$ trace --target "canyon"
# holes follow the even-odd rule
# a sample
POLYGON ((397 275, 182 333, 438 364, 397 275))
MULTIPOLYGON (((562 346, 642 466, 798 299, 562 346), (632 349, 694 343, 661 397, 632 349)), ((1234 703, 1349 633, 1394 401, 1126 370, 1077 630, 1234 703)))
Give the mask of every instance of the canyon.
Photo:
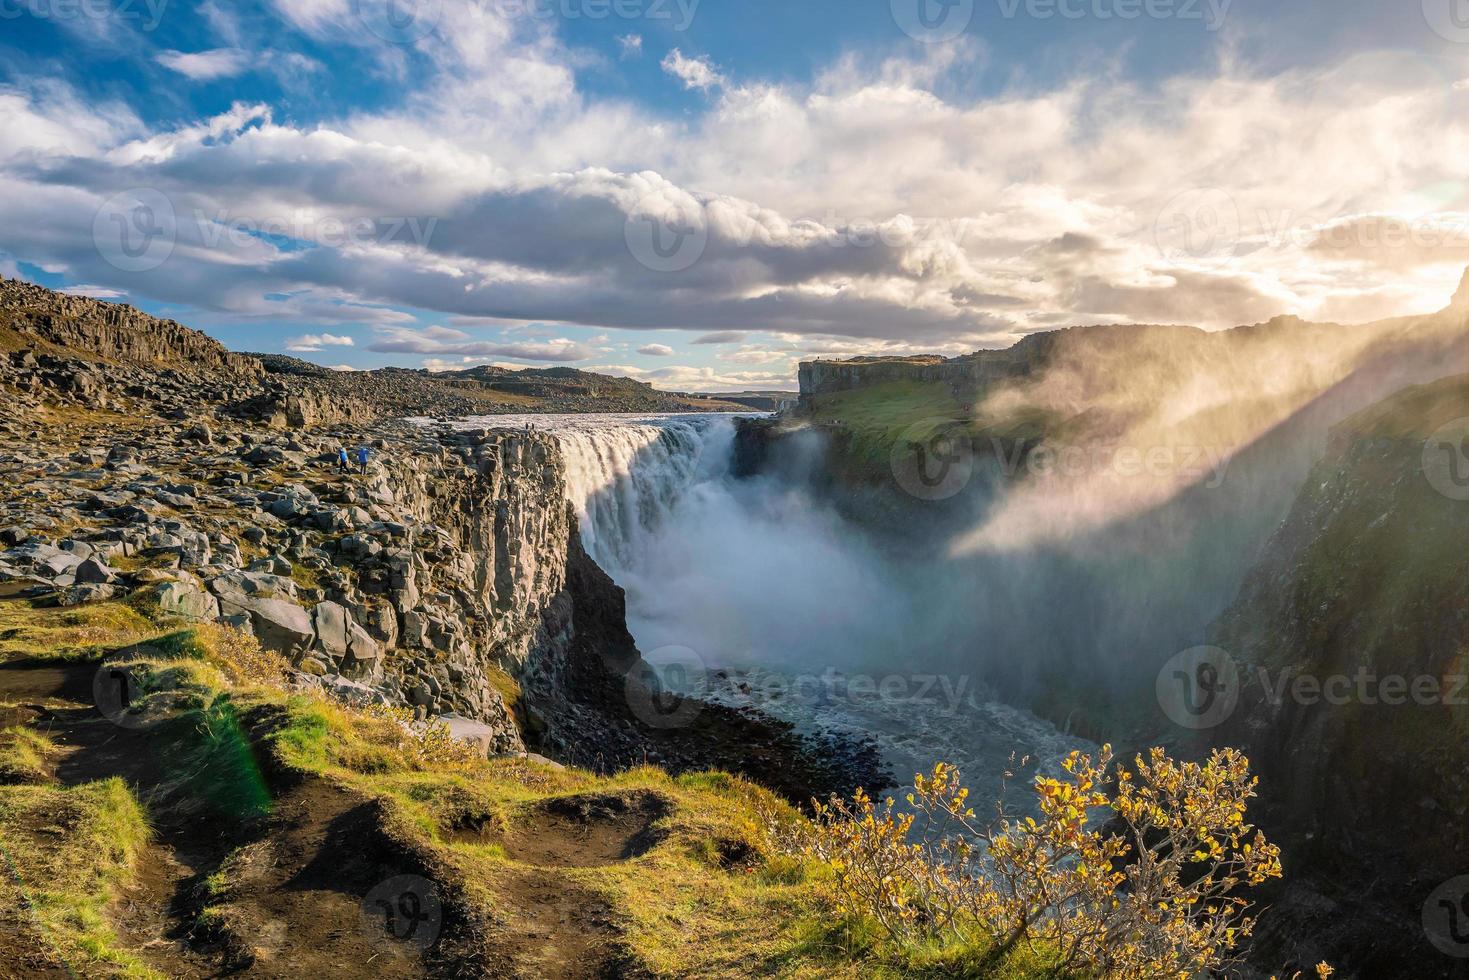
POLYGON ((399 709, 413 725, 436 725, 490 763, 566 766, 608 777, 650 765, 676 775, 724 769, 797 801, 899 784, 940 760, 958 764, 984 800, 1001 794, 1010 756, 1029 756, 1046 773, 1069 751, 1111 741, 1127 753, 1158 744, 1191 759, 1224 745, 1244 747, 1260 775, 1261 823, 1285 845, 1290 875, 1261 931, 1259 962, 1305 969, 1324 957, 1364 976, 1452 977, 1454 968, 1424 942, 1419 917, 1428 894, 1456 871, 1465 801, 1462 712, 1446 698, 1414 709, 1282 700, 1267 681, 1274 675, 1452 677, 1463 668, 1463 511, 1454 451, 1464 434, 1443 429, 1469 416, 1469 276, 1450 306, 1434 314, 1349 326, 1281 318, 1217 333, 1169 325, 1075 327, 959 358, 891 358, 803 364, 798 404, 774 417, 573 372, 371 372, 355 378, 231 352, 175 322, 13 281, 0 282, 0 380, 15 411, 0 420, 0 597, 40 609, 83 610, 120 603, 165 622, 240 629, 287 663, 291 688, 349 706, 399 709), (1228 716, 1207 730, 1178 724, 1160 681, 1177 655, 1206 646, 1223 651, 1240 679, 1228 716), (334 469, 337 449, 370 450, 361 472, 334 469))

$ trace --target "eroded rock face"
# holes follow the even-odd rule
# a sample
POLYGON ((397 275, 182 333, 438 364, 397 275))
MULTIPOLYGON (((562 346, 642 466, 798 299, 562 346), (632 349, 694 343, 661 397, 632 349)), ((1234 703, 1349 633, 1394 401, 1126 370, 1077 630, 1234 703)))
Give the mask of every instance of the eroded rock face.
MULTIPOLYGON (((233 353, 204 334, 171 321, 152 317, 130 306, 78 296, 63 295, 23 281, 0 279, 0 322, 43 349, 56 346, 93 357, 152 366, 167 366, 200 374, 258 380, 264 374, 263 366, 253 358, 233 353)), ((75 384, 88 393, 97 394, 99 379, 80 366, 74 371, 75 384)))

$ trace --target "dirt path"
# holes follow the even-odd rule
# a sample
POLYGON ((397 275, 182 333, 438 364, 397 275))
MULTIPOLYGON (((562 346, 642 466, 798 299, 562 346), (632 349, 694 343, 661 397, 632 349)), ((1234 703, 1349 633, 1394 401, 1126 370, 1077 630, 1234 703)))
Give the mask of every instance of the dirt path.
POLYGON ((509 835, 497 835, 482 827, 463 827, 450 838, 480 844, 492 839, 504 847, 507 857, 526 866, 501 879, 498 895, 507 920, 492 940, 497 956, 514 965, 501 974, 506 977, 563 980, 597 980, 638 975, 627 967, 610 904, 563 873, 567 869, 599 867, 627 861, 646 853, 662 839, 652 825, 668 813, 670 803, 654 793, 602 794, 552 799, 534 809, 509 835))
MULTIPOLYGON (((403 860, 381 841, 372 805, 320 780, 307 780, 274 799, 271 813, 242 841, 237 824, 158 806, 160 788, 179 775, 162 742, 147 732, 120 727, 105 719, 91 704, 96 664, 58 664, 20 661, 0 665, 0 701, 17 705, 1 722, 26 724, 51 736, 61 750, 54 764, 58 781, 68 787, 118 775, 129 783, 150 813, 156 836, 141 858, 134 883, 114 908, 114 924, 125 944, 158 971, 173 977, 243 976, 268 978, 337 977, 423 977, 428 972, 420 947, 373 934, 362 907, 375 886, 403 871, 403 860), (208 930, 197 923, 204 879, 227 861, 228 888, 212 902, 222 910, 208 930)), ((13 956, 0 954, 0 977, 26 964, 13 956)), ((14 948, 1 933, 0 946, 14 948)))

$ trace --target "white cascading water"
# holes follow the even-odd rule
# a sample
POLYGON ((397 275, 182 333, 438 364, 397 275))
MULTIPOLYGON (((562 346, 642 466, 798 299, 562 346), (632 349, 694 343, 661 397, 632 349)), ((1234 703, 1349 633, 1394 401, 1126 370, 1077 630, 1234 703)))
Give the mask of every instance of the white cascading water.
POLYGON ((942 760, 959 765, 976 794, 999 792, 999 777, 1015 755, 1048 763, 1087 745, 1025 711, 996 703, 967 675, 922 672, 941 639, 928 590, 871 545, 864 534, 804 490, 771 477, 738 480, 731 475, 734 422, 726 416, 572 416, 471 418, 465 425, 534 426, 558 437, 566 459, 568 489, 588 552, 627 592, 629 627, 646 659, 657 667, 668 650, 683 664, 692 655, 712 680, 707 695, 732 703, 758 707, 809 732, 873 738, 895 777, 902 781, 942 760))

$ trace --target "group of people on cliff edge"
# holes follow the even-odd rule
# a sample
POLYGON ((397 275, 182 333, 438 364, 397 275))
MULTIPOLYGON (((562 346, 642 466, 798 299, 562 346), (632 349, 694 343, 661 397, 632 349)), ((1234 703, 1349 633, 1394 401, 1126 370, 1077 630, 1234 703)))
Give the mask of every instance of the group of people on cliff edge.
MULTIPOLYGON (((365 445, 361 445, 354 451, 355 462, 359 472, 365 475, 370 461, 370 449, 365 445)), ((348 450, 344 447, 339 447, 336 462, 336 468, 344 472, 349 471, 353 461, 349 459, 348 450)))

